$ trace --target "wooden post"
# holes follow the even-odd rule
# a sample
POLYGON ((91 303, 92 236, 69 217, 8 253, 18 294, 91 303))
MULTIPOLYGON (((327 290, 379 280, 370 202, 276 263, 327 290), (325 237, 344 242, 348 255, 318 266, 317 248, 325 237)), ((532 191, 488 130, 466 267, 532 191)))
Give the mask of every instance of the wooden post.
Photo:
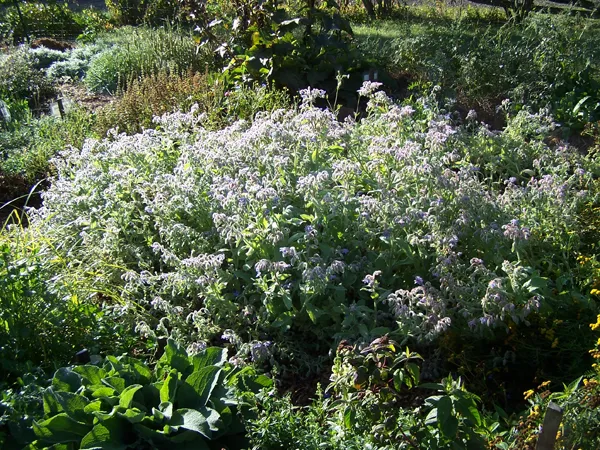
POLYGON ((60 96, 57 100, 57 103, 59 112, 61 119, 64 119, 65 117, 65 111, 62 99, 60 96))
POLYGON ((556 440, 556 436, 563 416, 563 409, 553 402, 550 402, 547 409, 542 428, 537 444, 536 450, 554 450, 554 445, 556 440))

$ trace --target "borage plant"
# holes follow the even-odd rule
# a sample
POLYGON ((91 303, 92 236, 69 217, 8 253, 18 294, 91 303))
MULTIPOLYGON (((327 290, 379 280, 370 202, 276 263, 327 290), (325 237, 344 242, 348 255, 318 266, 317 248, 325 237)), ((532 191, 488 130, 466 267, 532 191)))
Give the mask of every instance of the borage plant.
MULTIPOLYGON (((510 327, 526 327, 542 317, 576 316, 595 307, 587 291, 588 269, 576 263, 577 252, 586 252, 587 245, 580 238, 580 212, 598 200, 597 161, 563 144, 550 146, 545 139, 552 131, 550 118, 524 110, 510 120, 505 132, 493 132, 472 118, 461 126, 428 99, 397 106, 371 82, 359 90, 368 100, 368 118, 339 123, 333 113, 310 106, 324 92, 306 89, 300 110, 281 110, 257 115, 253 123, 239 122, 218 132, 202 128, 203 116, 193 111, 156 118, 159 129, 132 136, 116 135, 102 141, 88 141, 81 150, 70 149, 54 161, 59 175, 46 194, 37 222, 49 238, 59 241, 72 270, 94 275, 91 284, 121 286, 124 301, 145 306, 156 319, 143 327, 189 341, 208 341, 229 328, 251 341, 291 329, 330 344, 332 337, 368 340, 391 331, 396 339, 425 343, 447 336, 449 344, 476 336, 504 340, 510 327)), ((580 346, 585 341, 565 334, 564 339, 580 346)))

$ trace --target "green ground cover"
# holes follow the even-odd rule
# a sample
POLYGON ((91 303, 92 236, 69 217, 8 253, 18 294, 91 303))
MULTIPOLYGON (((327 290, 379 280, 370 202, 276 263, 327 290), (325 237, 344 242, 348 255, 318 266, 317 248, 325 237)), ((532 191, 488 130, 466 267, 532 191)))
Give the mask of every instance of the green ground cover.
MULTIPOLYGON (((536 13, 508 23, 500 10, 409 8, 391 11, 387 20, 370 21, 354 7, 328 3, 286 4, 240 2, 237 9, 214 1, 197 10, 193 4, 161 2, 131 8, 111 1, 107 13, 56 11, 79 35, 77 42, 39 41, 58 48, 9 45, 0 56, 0 187, 7 218, 0 237, 0 443, 6 448, 341 448, 534 448, 550 400, 564 408, 556 448, 599 447, 600 351, 598 302, 600 293, 600 167, 598 156, 600 113, 600 31, 595 19, 536 13), (156 19, 164 13, 173 23, 160 28, 156 19), (35 205, 24 214, 14 206, 35 205)), ((36 37, 63 38, 40 18, 36 37)), ((6 39, 17 39, 25 30, 0 28, 6 39)))

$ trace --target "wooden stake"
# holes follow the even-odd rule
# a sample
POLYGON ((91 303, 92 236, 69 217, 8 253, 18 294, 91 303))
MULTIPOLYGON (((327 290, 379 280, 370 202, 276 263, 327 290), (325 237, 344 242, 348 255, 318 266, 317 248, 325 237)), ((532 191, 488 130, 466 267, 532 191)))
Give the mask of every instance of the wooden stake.
POLYGON ((536 450, 554 450, 554 448, 556 437, 563 415, 563 409, 553 402, 550 402, 547 409, 542 428, 537 444, 536 450))

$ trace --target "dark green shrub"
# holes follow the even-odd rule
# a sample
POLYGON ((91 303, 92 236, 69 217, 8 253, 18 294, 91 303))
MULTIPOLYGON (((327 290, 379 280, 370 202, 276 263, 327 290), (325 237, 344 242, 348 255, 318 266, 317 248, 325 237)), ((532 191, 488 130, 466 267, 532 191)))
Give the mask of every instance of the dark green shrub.
POLYGON ((81 26, 83 31, 81 33, 76 39, 80 42, 92 42, 99 34, 113 29, 114 25, 110 20, 110 15, 105 11, 98 10, 91 8, 87 8, 75 13, 74 20, 81 26))
POLYGON ((105 0, 105 3, 112 20, 121 25, 139 25, 143 20, 150 1, 148 0, 105 0))
POLYGON ((337 73, 353 73, 366 66, 362 56, 356 52, 351 42, 352 30, 349 23, 340 15, 337 3, 328 1, 312 2, 301 2, 296 9, 286 8, 276 1, 268 0, 244 0, 233 3, 237 9, 224 16, 219 15, 212 21, 212 12, 206 8, 196 15, 197 29, 203 42, 211 43, 217 50, 225 69, 225 74, 230 82, 248 81, 274 81, 280 86, 284 86, 295 92, 305 87, 322 88, 333 94, 337 86, 336 77, 337 73))

